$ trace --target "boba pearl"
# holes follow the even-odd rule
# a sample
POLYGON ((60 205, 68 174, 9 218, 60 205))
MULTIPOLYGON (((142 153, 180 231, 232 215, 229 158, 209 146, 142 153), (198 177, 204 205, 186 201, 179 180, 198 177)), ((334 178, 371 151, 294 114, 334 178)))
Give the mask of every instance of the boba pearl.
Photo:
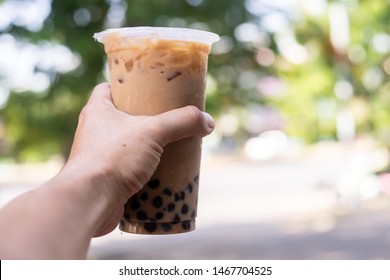
POLYGON ((170 196, 172 195, 172 191, 168 188, 165 188, 163 192, 165 195, 170 196))
POLYGON ((189 206, 186 204, 185 204, 182 206, 181 213, 185 215, 186 214, 187 214, 189 210, 189 206))
POLYGON ((155 218, 158 219, 158 220, 163 218, 164 217, 164 213, 162 212, 158 212, 155 214, 155 218))
POLYGON ((190 229, 191 225, 191 221, 187 220, 189 221, 183 221, 182 224, 183 229, 187 230, 190 229))
POLYGON ((124 219, 125 219, 129 221, 131 217, 129 213, 125 212, 124 211, 124 216, 123 214, 124 219))
POLYGON ((194 182, 197 184, 199 184, 199 175, 198 175, 194 177, 194 182))
POLYGON ((171 223, 175 224, 179 223, 181 220, 178 214, 175 214, 174 219, 173 217, 173 222, 171 223))
POLYGON ((154 180, 150 180, 147 184, 149 188, 154 189, 158 188, 160 184, 159 179, 152 179, 154 180))
POLYGON ((184 200, 185 198, 185 193, 186 192, 182 191, 178 193, 175 193, 175 200, 176 202, 180 200, 184 200))
POLYGON ((166 232, 167 232, 171 231, 172 227, 170 223, 164 223, 161 225, 163 230, 166 232))
POLYGON ((193 186, 190 182, 187 186, 187 191, 188 193, 192 193, 193 191, 193 186))
POLYGON ((140 208, 141 206, 139 202, 137 202, 139 201, 135 199, 131 201, 131 205, 130 206, 132 210, 136 210, 140 208))
POLYGON ((144 226, 145 230, 149 231, 147 232, 152 232, 156 231, 157 227, 157 224, 155 223, 145 223, 144 226))
POLYGON ((169 203, 167 206, 167 210, 168 212, 172 212, 175 208, 176 207, 175 203, 169 203))
POLYGON ((162 197, 158 196, 157 196, 153 199, 153 203, 154 207, 159 208, 163 205, 163 201, 162 197))
POLYGON ((142 192, 144 193, 140 194, 139 199, 143 201, 146 201, 148 198, 148 194, 146 192, 142 192))
POLYGON ((136 215, 137 219, 142 220, 140 221, 145 220, 147 219, 147 215, 146 212, 141 210, 142 211, 138 211, 136 215))

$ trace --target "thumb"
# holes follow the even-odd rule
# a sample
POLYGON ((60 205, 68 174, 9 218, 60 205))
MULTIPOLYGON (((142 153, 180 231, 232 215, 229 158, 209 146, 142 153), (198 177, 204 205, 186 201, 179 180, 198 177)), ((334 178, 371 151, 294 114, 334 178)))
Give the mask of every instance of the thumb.
POLYGON ((97 85, 96 85, 92 92, 92 93, 88 101, 88 103, 101 102, 107 103, 112 105, 113 107, 111 93, 111 88, 109 83, 102 83, 97 85))
POLYGON ((162 138, 163 145, 177 141, 181 139, 193 137, 203 137, 210 134, 214 130, 215 124, 213 118, 209 114, 205 112, 201 112, 197 107, 193 106, 187 106, 182 108, 176 109, 157 115, 153 116, 156 120, 158 124, 161 140, 162 138))

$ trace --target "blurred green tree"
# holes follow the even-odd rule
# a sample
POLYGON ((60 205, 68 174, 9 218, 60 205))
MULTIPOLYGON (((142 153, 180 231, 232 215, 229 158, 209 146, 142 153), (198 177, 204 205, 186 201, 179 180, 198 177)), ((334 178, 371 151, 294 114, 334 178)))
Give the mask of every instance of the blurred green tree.
MULTIPOLYGON (((50 85, 42 91, 22 90, 9 87, 11 92, 6 103, 1 110, 2 120, 5 125, 6 134, 3 140, 1 152, 3 156, 13 157, 19 161, 32 160, 43 160, 52 155, 59 153, 67 156, 71 143, 73 134, 77 123, 77 116, 95 84, 104 80, 104 72, 105 58, 103 47, 91 38, 94 33, 110 27, 149 25, 150 26, 191 26, 195 28, 206 29, 227 36, 234 42, 234 27, 240 22, 247 19, 249 15, 245 9, 243 1, 175 1, 153 0, 143 1, 139 0, 127 1, 113 0, 109 1, 97 0, 82 1, 74 0, 50 2, 50 11, 40 27, 33 31, 27 24, 23 25, 16 15, 1 31, 0 36, 7 34, 12 36, 19 42, 41 46, 53 44, 66 46, 79 60, 77 67, 70 71, 61 72, 53 68, 42 67, 42 63, 37 61, 34 69, 34 73, 42 73, 50 77, 50 85)), ((220 65, 240 58, 235 55, 241 51, 237 51, 221 55, 210 63, 210 71, 215 72, 220 65)), ((218 91, 218 95, 210 99, 212 110, 216 111, 220 106, 217 102, 220 96, 226 93, 232 88, 225 86, 223 91, 218 91)), ((17 1, 19 5, 10 11, 16 14, 17 10, 32 1, 17 1)), ((4 5, 11 3, 16 1, 7 0, 4 5)))
POLYGON ((33 160, 44 160, 51 156, 59 153, 64 155, 68 153, 77 121, 78 114, 93 87, 101 79, 101 74, 104 63, 102 51, 92 39, 93 33, 104 28, 105 19, 109 6, 105 1, 52 1, 50 13, 44 21, 40 29, 32 32, 25 26, 21 26, 14 22, 7 26, 3 33, 11 34, 15 38, 25 44, 32 43, 38 46, 54 44, 63 45, 70 49, 81 60, 74 71, 59 72, 57 69, 44 67, 37 61, 34 70, 35 74, 41 72, 50 77, 50 86, 42 92, 26 91, 19 91, 12 88, 6 105, 1 111, 6 133, 2 153, 20 161, 33 160), (79 12, 86 17, 85 22, 77 18, 79 12))
POLYGON ((111 27, 146 25, 188 27, 209 30, 220 35, 221 39, 214 47, 209 63, 209 85, 207 91, 207 110, 216 116, 230 112, 237 114, 241 126, 235 135, 244 138, 270 128, 284 129, 288 134, 310 143, 326 138, 337 139, 338 133, 336 120, 345 110, 353 115, 358 134, 371 133, 390 147, 389 75, 390 71, 389 1, 377 0, 313 1, 303 0, 293 9, 283 6, 281 1, 253 0, 240 1, 232 0, 84 0, 51 1, 47 0, 21 1, 6 0, 0 2, 0 45, 11 37, 19 44, 32 44, 45 51, 64 45, 72 54, 62 49, 47 58, 35 59, 34 77, 46 77, 49 81, 46 87, 31 89, 10 85, 0 67, 0 90, 10 92, 6 101, 0 108, 0 124, 4 124, 6 133, 2 136, 0 128, 0 155, 21 160, 43 160, 57 153, 67 156, 77 122, 77 116, 95 84, 105 80, 105 58, 103 47, 92 39, 93 33, 111 27), (49 3, 48 14, 43 16, 42 24, 29 24, 16 12, 32 2, 49 3), (257 117, 250 121, 253 112, 266 120, 259 126, 257 117), (64 61, 73 61, 73 66, 63 69, 60 64, 64 61), (6 5, 15 5, 18 3, 17 9, 1 9, 6 5), (56 62, 56 56, 63 56, 62 62, 56 62), (279 122, 272 119, 275 115, 281 117, 279 122), (7 10, 8 17, 2 15, 7 10))
POLYGON ((390 125, 389 88, 390 62, 389 58, 390 48, 390 29, 388 21, 390 15, 389 2, 378 0, 362 0, 360 1, 328 1, 325 12, 319 16, 303 12, 303 17, 294 24, 295 36, 300 45, 304 47, 307 56, 305 62, 298 65, 294 65, 283 60, 278 70, 278 75, 286 84, 287 92, 284 98, 273 101, 281 110, 287 120, 286 128, 291 134, 312 142, 327 138, 336 139, 342 131, 337 131, 337 119, 347 111, 353 116, 357 136, 369 133, 390 148, 390 125))

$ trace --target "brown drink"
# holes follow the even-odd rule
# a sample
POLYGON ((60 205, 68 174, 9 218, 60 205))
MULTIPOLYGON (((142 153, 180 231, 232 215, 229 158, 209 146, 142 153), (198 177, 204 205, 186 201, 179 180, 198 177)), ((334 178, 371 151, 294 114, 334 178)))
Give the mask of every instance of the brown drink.
MULTIPOLYGON (((101 33, 95 34, 95 38, 104 44, 108 59, 110 78, 114 104, 119 109, 132 115, 153 115, 188 105, 194 105, 203 111, 205 104, 204 94, 206 82, 208 54, 212 43, 218 40, 218 36, 212 33, 188 29, 168 28, 137 27, 133 28, 112 29, 101 33)), ((201 158, 201 139, 194 138, 181 140, 166 146, 162 155, 160 163, 150 181, 136 194, 126 204, 123 217, 120 224, 120 230, 132 233, 155 234, 166 234, 187 232, 195 229, 195 221, 197 210, 200 162, 201 158)))

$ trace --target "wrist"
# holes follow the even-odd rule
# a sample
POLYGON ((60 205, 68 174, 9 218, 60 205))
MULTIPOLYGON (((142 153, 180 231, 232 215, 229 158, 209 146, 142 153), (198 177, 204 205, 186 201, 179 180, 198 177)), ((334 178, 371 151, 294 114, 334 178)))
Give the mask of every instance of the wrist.
POLYGON ((85 165, 81 162, 72 161, 68 161, 60 173, 47 184, 55 193, 56 199, 60 199, 61 206, 68 215, 70 219, 75 219, 80 230, 85 232, 85 234, 91 237, 104 234, 114 229, 118 222, 122 213, 124 204, 127 202, 127 197, 122 193, 116 178, 115 173, 108 168, 99 167, 96 165, 85 165))

